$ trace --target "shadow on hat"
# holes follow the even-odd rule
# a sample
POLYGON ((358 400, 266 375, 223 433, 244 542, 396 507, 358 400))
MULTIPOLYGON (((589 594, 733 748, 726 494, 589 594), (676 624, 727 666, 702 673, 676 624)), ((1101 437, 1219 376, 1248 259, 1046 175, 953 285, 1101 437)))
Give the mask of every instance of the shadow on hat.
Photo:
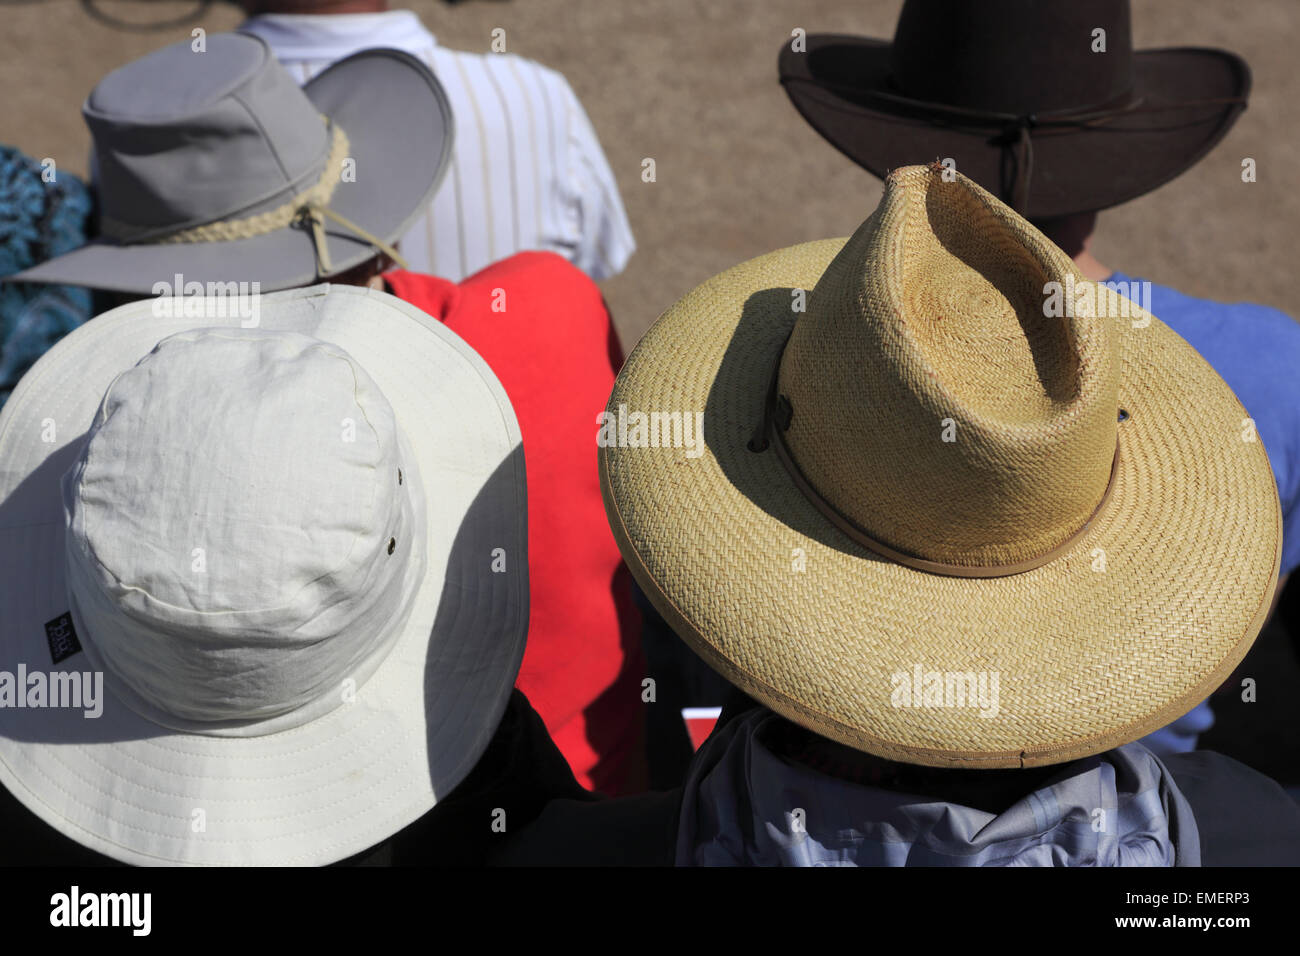
POLYGON ((482 359, 442 324, 392 296, 374 290, 322 285, 261 296, 256 326, 210 312, 201 318, 164 314, 156 299, 125 305, 72 332, 37 362, 0 413, 0 695, 0 783, 31 811, 68 838, 120 861, 137 864, 314 865, 339 861, 374 846, 431 810, 471 772, 498 727, 521 663, 528 622, 526 482, 520 432, 506 393, 482 359))

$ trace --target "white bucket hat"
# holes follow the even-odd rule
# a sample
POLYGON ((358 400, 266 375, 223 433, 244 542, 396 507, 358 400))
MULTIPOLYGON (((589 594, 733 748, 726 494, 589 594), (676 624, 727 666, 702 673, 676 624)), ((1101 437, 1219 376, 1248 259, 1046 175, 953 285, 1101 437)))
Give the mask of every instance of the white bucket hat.
POLYGON ((479 356, 435 319, 387 294, 358 288, 323 285, 260 297, 258 325, 214 316, 216 300, 148 300, 119 308, 76 330, 47 353, 19 383, 0 419, 0 782, 46 823, 90 849, 132 864, 326 864, 374 846, 427 812, 474 768, 501 720, 522 657, 528 622, 525 474, 519 428, 502 386, 479 356), (206 318, 167 317, 159 301, 183 302, 206 318))

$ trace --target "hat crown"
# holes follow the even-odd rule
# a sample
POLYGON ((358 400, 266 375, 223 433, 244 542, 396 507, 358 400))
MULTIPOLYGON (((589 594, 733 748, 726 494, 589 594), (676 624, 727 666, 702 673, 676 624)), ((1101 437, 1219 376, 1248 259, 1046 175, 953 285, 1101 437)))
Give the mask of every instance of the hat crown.
POLYGON ((1129 0, 1093 0, 1046 4, 1040 0, 906 0, 896 28, 891 61, 893 82, 907 97, 969 109, 1021 115, 1113 105, 1134 90, 1129 0), (1096 29, 1105 30, 1105 52, 1094 51, 1096 29))
POLYGON ((900 553, 930 562, 976 569, 1032 562, 1066 543, 1086 525, 1106 493, 1116 452, 1119 368, 1117 335, 1107 322, 1091 318, 1083 298, 1063 315, 1050 315, 1050 283, 1058 283, 1063 292, 1088 285, 1064 253, 994 197, 961 175, 947 183, 939 167, 907 167, 889 175, 880 207, 845 245, 813 290, 782 357, 777 386, 792 410, 783 438, 794 460, 816 493, 873 539, 900 553))
POLYGON ((80 457, 64 482, 69 532, 69 586, 74 606, 107 670, 143 700, 171 717, 200 722, 253 721, 283 714, 333 695, 350 676, 359 685, 385 651, 390 621, 399 616, 410 570, 423 559, 414 510, 418 486, 391 408, 367 373, 341 348, 303 334, 256 329, 212 328, 174 334, 114 382, 104 397, 80 457))
POLYGON ((258 36, 222 32, 207 37, 201 51, 185 41, 160 49, 109 74, 94 88, 82 110, 94 141, 105 233, 127 241, 154 233, 162 234, 231 217, 251 215, 281 205, 321 175, 328 152, 328 132, 319 112, 258 36))

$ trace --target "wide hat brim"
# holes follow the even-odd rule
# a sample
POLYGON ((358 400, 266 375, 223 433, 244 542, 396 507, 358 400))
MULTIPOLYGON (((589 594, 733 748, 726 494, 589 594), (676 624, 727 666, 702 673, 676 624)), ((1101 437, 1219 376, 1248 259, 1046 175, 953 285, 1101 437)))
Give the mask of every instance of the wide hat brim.
MULTIPOLYGON (((483 754, 504 712, 522 659, 528 623, 526 484, 520 430, 505 392, 483 360, 443 324, 388 294, 351 287, 320 285, 262 297, 260 326, 309 334, 344 348, 380 386, 415 456, 427 504, 427 568, 399 637, 371 677, 355 689, 355 698, 294 729, 261 736, 212 736, 176 732, 145 719, 113 696, 106 680, 102 716, 88 719, 81 709, 0 708, 0 783, 47 824, 86 847, 131 864, 310 865, 333 863, 378 844, 430 810, 465 778, 483 754), (505 573, 490 569, 495 548, 505 551, 505 573)), ((66 613, 64 528, 59 479, 73 462, 107 386, 169 335, 192 327, 237 324, 239 320, 159 318, 151 301, 125 305, 81 327, 55 345, 24 377, 0 414, 0 671, 83 672, 90 667, 85 651, 54 665, 44 625, 66 613)), ((94 634, 78 634, 83 648, 94 634)))
MULTIPOLYGON (((1138 112, 1092 128, 1038 129, 1033 136, 1033 168, 1027 207, 1018 211, 1029 219, 1044 219, 1112 207, 1156 189, 1194 165, 1222 139, 1245 106, 1240 103, 1178 106, 1198 100, 1248 97, 1251 83, 1250 69, 1241 58, 1225 50, 1187 47, 1136 51, 1133 56, 1135 92, 1143 107, 1166 106, 1171 108, 1138 112)), ((952 158, 958 170, 1007 202, 1002 185, 1003 147, 998 126, 956 128, 937 117, 923 117, 870 98, 865 91, 887 89, 892 45, 884 40, 846 35, 816 34, 807 36, 805 52, 797 52, 784 43, 777 63, 781 82, 796 109, 820 135, 856 163, 882 179, 891 169, 952 158)))
MULTIPOLYGON (((337 123, 349 137, 349 158, 355 160, 356 180, 338 183, 328 207, 390 244, 400 238, 426 209, 451 161, 454 125, 445 91, 418 60, 400 50, 365 50, 330 66, 302 88, 322 114, 337 123)), ((172 283, 176 274, 200 283, 257 282, 264 293, 318 282, 316 250, 311 231, 299 224, 249 238, 217 242, 124 244, 99 238, 73 251, 6 278, 15 281, 78 285, 130 293, 151 294, 156 282, 172 283)), ((328 218, 325 227, 332 276, 343 272, 378 254, 375 246, 328 218)))
POLYGON ((797 245, 738 265, 701 285, 668 310, 640 341, 616 380, 609 413, 703 412, 704 447, 639 447, 599 441, 599 473, 607 511, 619 547, 637 581, 677 634, 729 681, 768 707, 823 736, 888 759, 923 765, 996 768, 1052 764, 1105 751, 1170 723, 1210 695, 1245 655, 1268 611, 1281 555, 1281 512, 1267 456, 1231 389, 1189 345, 1156 318, 1121 319, 1120 406, 1131 414, 1121 427, 1118 464, 1107 504, 1064 553, 1035 570, 993 578, 951 577, 914 570, 875 554, 840 531, 801 492, 773 449, 751 450, 778 357, 796 319, 791 290, 813 288, 845 239, 797 245), (981 687, 983 704, 956 696, 981 687))

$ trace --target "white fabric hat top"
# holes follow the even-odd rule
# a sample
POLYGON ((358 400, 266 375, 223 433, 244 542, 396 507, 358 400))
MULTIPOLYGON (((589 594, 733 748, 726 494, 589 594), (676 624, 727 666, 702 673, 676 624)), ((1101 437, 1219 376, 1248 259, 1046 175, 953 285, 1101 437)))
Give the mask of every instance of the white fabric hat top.
POLYGON ((79 460, 63 481, 69 528, 68 577, 74 620, 95 639, 87 653, 99 656, 114 692, 138 711, 169 727, 210 733, 213 723, 234 722, 229 731, 244 734, 296 726, 344 702, 346 692, 369 677, 401 630, 425 566, 422 494, 413 456, 400 436, 391 407, 369 376, 340 348, 300 334, 241 328, 196 330, 171 336, 110 386, 79 460), (202 454, 177 454, 197 440, 202 454))
POLYGON ((317 865, 345 859, 380 843, 430 810, 471 772, 497 730, 521 663, 528 623, 526 483, 519 427, 503 389, 483 360, 443 324, 390 295, 367 289, 324 285, 261 296, 254 328, 208 299, 195 308, 159 309, 157 299, 134 303, 97 317, 56 344, 22 379, 0 416, 0 783, 42 820, 93 850, 130 863, 317 865), (68 687, 88 688, 102 680, 100 701, 62 699, 68 687), (19 675, 18 700, 4 698, 4 675, 19 675))

